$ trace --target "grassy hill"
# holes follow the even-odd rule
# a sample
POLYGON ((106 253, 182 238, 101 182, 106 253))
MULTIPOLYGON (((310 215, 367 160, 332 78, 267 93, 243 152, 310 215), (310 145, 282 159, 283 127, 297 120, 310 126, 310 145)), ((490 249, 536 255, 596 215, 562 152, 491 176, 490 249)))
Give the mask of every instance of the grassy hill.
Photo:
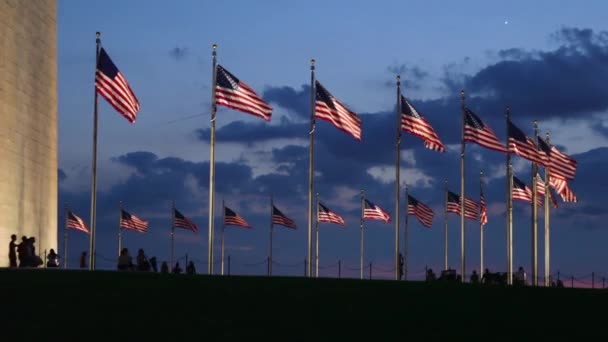
POLYGON ((510 335, 516 342, 536 336, 572 336, 578 338, 590 335, 608 336, 604 325, 608 299, 608 292, 603 290, 540 288, 514 288, 488 287, 458 284, 334 279, 243 277, 176 276, 159 274, 44 270, 0 270, 0 308, 2 325, 12 331, 24 331, 23 340, 46 337, 52 340, 72 337, 81 342, 85 337, 145 340, 168 335, 172 340, 213 341, 220 339, 269 338, 290 341, 365 339, 373 338, 381 341, 401 339, 412 335, 463 337, 485 337, 488 341, 505 340, 510 335))

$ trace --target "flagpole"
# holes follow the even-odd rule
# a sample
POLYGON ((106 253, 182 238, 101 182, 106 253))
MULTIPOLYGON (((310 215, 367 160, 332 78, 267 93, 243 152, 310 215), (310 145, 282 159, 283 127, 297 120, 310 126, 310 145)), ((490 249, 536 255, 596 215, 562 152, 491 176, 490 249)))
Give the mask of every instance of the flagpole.
POLYGON ((465 215, 465 208, 464 204, 466 199, 465 192, 465 148, 464 135, 465 113, 465 93, 463 89, 461 92, 461 109, 462 113, 461 142, 461 195, 460 208, 461 234, 461 282, 465 281, 465 215))
POLYGON ((360 230, 360 279, 363 279, 363 271, 364 251, 364 231, 363 233, 364 225, 364 201, 365 199, 364 190, 361 190, 361 209, 360 230))
MULTIPOLYGON (((481 212, 480 214, 480 270, 479 274, 483 275, 484 269, 484 225, 481 220, 481 212)), ((481 169, 480 174, 480 207, 481 205, 481 197, 483 193, 483 172, 481 169)))
POLYGON ((446 179, 445 184, 445 197, 444 226, 445 224, 444 233, 444 270, 448 270, 448 214, 447 210, 448 200, 448 183, 446 179))
POLYGON ((173 199, 172 206, 172 211, 171 218, 172 216, 171 223, 171 231, 170 235, 171 239, 170 250, 170 269, 172 273, 174 267, 173 261, 174 263, 174 242, 175 222, 175 202, 173 199))
POLYGON ((208 215, 209 219, 208 230, 208 274, 212 276, 214 263, 213 259, 214 253, 214 213, 215 179, 215 126, 217 106, 216 105, 216 90, 217 64, 217 45, 213 43, 212 50, 212 65, 211 114, 210 127, 211 125, 210 138, 210 159, 209 163, 210 167, 209 180, 209 210, 208 215))
MULTIPOLYGON (((97 155, 98 133, 98 94, 96 89, 94 86, 94 107, 93 130, 92 168, 91 197, 90 203, 91 207, 90 212, 90 223, 89 246, 89 270, 95 270, 95 250, 96 216, 96 201, 97 179, 97 155)), ((96 32, 96 49, 95 78, 96 80, 97 69, 99 61, 99 57, 101 44, 100 39, 100 32, 96 32)))
POLYGON ((511 160, 511 156, 509 150, 509 128, 508 130, 510 119, 510 107, 506 106, 505 114, 507 127, 507 139, 506 146, 507 150, 506 157, 507 185, 507 222, 506 226, 507 254, 507 281, 509 285, 513 285, 513 246, 512 215, 513 206, 512 203, 512 194, 513 184, 511 160))
POLYGON ((403 276, 405 281, 407 278, 409 267, 408 268, 409 260, 408 252, 409 238, 409 220, 408 209, 409 205, 408 190, 407 185, 405 185, 405 206, 404 229, 404 263, 403 276))
POLYGON ((119 201, 119 217, 118 236, 118 256, 120 256, 120 254, 122 247, 122 230, 121 226, 122 220, 122 201, 119 201))
POLYGON ((316 230, 316 245, 315 264, 315 268, 316 270, 315 275, 317 279, 319 276, 319 228, 318 211, 319 199, 319 195, 318 193, 316 194, 317 202, 316 200, 317 205, 317 209, 316 230))
POLYGON ((268 273, 270 277, 272 275, 272 271, 273 245, 273 210, 274 206, 273 201, 273 197, 271 193, 270 200, 270 226, 269 247, 269 252, 268 269, 268 273))
POLYGON ((64 254, 63 252, 64 269, 67 269, 68 263, 67 257, 68 251, 68 208, 66 203, 65 208, 65 216, 64 237, 64 254))
MULTIPOLYGON (((549 202, 551 193, 550 192, 550 168, 545 166, 545 176, 544 174, 545 182, 545 203, 544 222, 545 226, 544 243, 545 244, 544 251, 545 256, 544 265, 545 286, 550 287, 550 241, 550 206, 549 202)), ((546 133, 546 141, 549 146, 549 139, 550 141, 549 133, 546 133)))
POLYGON ((224 273, 224 245, 225 225, 225 203, 223 197, 222 199, 222 219, 221 240, 221 274, 223 277, 224 273))
POLYGON ((395 247, 395 279, 399 281, 399 255, 400 239, 399 235, 400 201, 400 153, 401 131, 401 89, 400 76, 397 74, 396 86, 397 84, 397 95, 396 118, 397 123, 396 128, 396 148, 395 155, 396 159, 395 174, 395 247))
POLYGON ((309 147, 309 171, 308 178, 309 182, 308 197, 308 247, 307 251, 308 257, 308 276, 313 277, 313 267, 312 263, 313 251, 312 247, 313 231, 313 202, 314 180, 314 142, 315 120, 315 60, 311 59, 310 63, 311 77, 311 109, 309 140, 310 138, 309 147))
MULTIPOLYGON (((532 234, 532 283, 534 286, 538 286, 538 229, 537 222, 538 218, 537 189, 537 185, 536 183, 537 179, 538 165, 533 162, 532 165, 532 222, 531 226, 532 234)), ((534 144, 537 148, 536 140, 538 135, 538 124, 537 120, 534 120, 534 144)))

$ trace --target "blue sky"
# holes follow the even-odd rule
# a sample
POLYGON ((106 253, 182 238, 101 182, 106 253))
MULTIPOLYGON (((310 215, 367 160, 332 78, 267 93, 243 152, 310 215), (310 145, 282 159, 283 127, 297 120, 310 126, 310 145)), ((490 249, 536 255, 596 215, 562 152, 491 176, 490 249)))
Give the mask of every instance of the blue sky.
MULTIPOLYGON (((425 149, 417 138, 404 137, 402 175, 414 196, 436 209, 434 228, 427 230, 411 220, 410 269, 415 275, 428 266, 440 270, 443 258, 443 182, 447 179, 453 192, 459 190, 458 157, 459 113, 458 90, 467 90, 467 104, 505 140, 503 107, 511 104, 514 122, 531 135, 533 119, 538 119, 541 132, 551 131, 552 141, 579 161, 578 177, 572 186, 581 203, 564 205, 552 214, 552 269, 569 275, 603 271, 606 209, 602 190, 607 190, 602 175, 608 164, 602 157, 608 147, 608 92, 605 84, 608 74, 608 35, 603 17, 608 5, 601 1, 578 2, 527 1, 496 2, 362 1, 256 2, 142 1, 92 3, 59 0, 58 13, 59 61, 59 156, 61 173, 60 208, 66 203, 88 222, 89 206, 95 31, 102 31, 102 43, 139 98, 142 110, 133 126, 100 99, 98 253, 109 259, 115 254, 119 200, 129 212, 151 221, 150 234, 125 233, 125 244, 132 249, 142 248, 164 261, 168 256, 171 199, 203 229, 200 235, 178 232, 176 254, 189 254, 203 271, 207 253, 208 138, 212 43, 218 43, 218 62, 269 101, 274 108, 272 123, 223 108, 218 110, 217 195, 255 227, 249 232, 230 227, 227 232, 227 254, 232 255, 234 273, 263 273, 265 266, 246 266, 266 258, 269 195, 274 192, 276 205, 299 223, 296 231, 276 228, 275 261, 288 265, 302 263, 306 254, 307 114, 310 57, 317 59, 317 77, 326 88, 354 111, 363 115, 363 136, 361 144, 323 122, 318 124, 316 155, 317 186, 325 204, 346 218, 347 228, 321 225, 321 264, 331 265, 341 258, 347 267, 358 266, 358 231, 359 189, 365 189, 371 200, 393 214, 394 143, 391 111, 395 103, 394 76, 399 71, 405 83, 403 91, 429 120, 449 149, 444 155, 425 149)), ((488 175, 486 192, 491 211, 486 233, 486 263, 493 270, 505 269, 504 156, 467 145, 467 194, 477 199, 479 169, 488 175)), ((366 223, 366 261, 378 265, 378 275, 392 266, 394 226, 366 223)), ((530 230, 529 205, 515 202, 515 264, 530 269, 530 230)), ((467 270, 478 269, 479 229, 473 221, 467 225, 467 270)), ((456 216, 450 218, 450 266, 459 266, 459 222, 456 216)), ((70 231, 70 260, 87 247, 87 236, 70 231)), ((529 181, 529 164, 514 157, 516 175, 529 181)), ((303 267, 274 266, 276 274, 300 274, 303 267)), ((329 275, 336 272, 330 267, 322 271, 329 275)), ((109 261, 101 267, 114 267, 109 261)))

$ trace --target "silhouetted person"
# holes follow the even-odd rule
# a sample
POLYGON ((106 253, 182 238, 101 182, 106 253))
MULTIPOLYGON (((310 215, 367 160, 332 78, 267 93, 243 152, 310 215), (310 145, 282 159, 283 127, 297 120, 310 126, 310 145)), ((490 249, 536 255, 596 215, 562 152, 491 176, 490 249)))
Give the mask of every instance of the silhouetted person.
POLYGON ((138 249, 138 254, 136 258, 137 268, 138 271, 149 271, 150 267, 147 257, 146 257, 143 249, 138 249))
POLYGON ((127 248, 123 248, 120 253, 120 255, 118 261, 118 270, 123 271, 131 270, 133 269, 133 265, 131 256, 130 256, 127 248))
POLYGON ((399 263, 398 276, 400 280, 402 279, 404 272, 404 259, 402 254, 400 252, 399 255, 399 263))
POLYGON ((161 265, 161 273, 165 274, 169 272, 169 269, 166 261, 163 261, 161 265))
POLYGON ((429 268, 427 271, 426 276, 426 280, 427 282, 431 282, 436 280, 436 276, 433 271, 433 270, 429 268))
POLYGON ((157 258, 155 257, 153 257, 149 259, 149 263, 151 267, 153 272, 158 272, 157 265, 157 258))
POLYGON ((22 236, 21 242, 17 247, 18 257, 19 263, 19 267, 26 267, 27 265, 27 261, 28 257, 29 249, 27 246, 28 244, 28 240, 27 236, 22 236))
POLYGON ((17 237, 14 233, 12 236, 11 234, 11 240, 9 244, 9 267, 13 268, 17 267, 17 242, 16 244, 17 237))
POLYGON ((526 285, 526 274, 523 268, 523 267, 520 266, 515 274, 515 285, 519 285, 522 286, 526 285))
POLYGON ((180 267, 179 262, 176 262, 176 263, 173 269, 173 273, 176 274, 181 274, 182 270, 180 267))
POLYGON ((60 266, 59 265, 58 260, 58 254, 53 250, 55 249, 50 249, 50 250, 47 256, 47 267, 51 268, 60 266))
POLYGON ((87 267, 86 258, 87 260, 87 253, 83 251, 80 256, 79 263, 79 267, 82 269, 86 269, 87 267))
POLYGON ((489 270, 490 269, 486 268, 483 273, 482 280, 481 278, 483 284, 489 283, 491 282, 491 278, 490 280, 491 275, 489 270))
POLYGON ((474 284, 478 284, 479 282, 479 276, 475 270, 474 270, 470 278, 470 282, 474 284))
POLYGON ((186 272, 188 275, 192 275, 196 274, 196 270, 193 261, 190 261, 187 266, 186 271, 186 272))

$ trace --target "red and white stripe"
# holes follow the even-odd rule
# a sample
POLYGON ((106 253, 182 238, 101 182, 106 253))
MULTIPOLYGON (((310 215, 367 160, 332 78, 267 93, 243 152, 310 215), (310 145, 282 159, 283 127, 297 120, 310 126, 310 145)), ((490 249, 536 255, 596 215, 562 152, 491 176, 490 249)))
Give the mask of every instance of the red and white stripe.
POLYGON ((575 177, 577 166, 577 162, 573 159, 567 155, 561 152, 554 146, 552 145, 550 155, 550 172, 558 177, 573 180, 575 177))
POLYGON ((379 207, 375 206, 374 208, 365 208, 364 210, 364 214, 363 218, 365 219, 382 221, 386 223, 390 223, 391 222, 390 215, 379 207))
POLYGON ((148 230, 149 222, 140 219, 134 215, 130 214, 130 219, 126 219, 121 216, 120 227, 124 228, 128 230, 136 231, 142 233, 146 233, 148 230))
POLYGON ((408 204, 407 214, 410 215, 415 216, 422 225, 427 228, 431 228, 433 223, 434 213, 432 209, 426 205, 418 201, 412 202, 410 197, 410 201, 408 204))
MULTIPOLYGON (((217 83, 215 90, 216 104, 220 105, 239 111, 257 116, 267 121, 271 121, 272 107, 269 105, 247 85, 243 81, 238 81, 238 83, 233 85, 235 89, 224 87, 217 83)), ((218 65, 217 68, 217 73, 226 73, 225 69, 218 65)), ((228 79, 233 80, 228 74, 224 74, 228 79)))
POLYGON ((72 229, 80 231, 88 234, 90 232, 89 231, 84 221, 79 217, 70 211, 68 211, 67 214, 66 226, 68 229, 72 229))
POLYGON ((361 120, 357 115, 357 114, 351 111, 332 95, 317 81, 316 84, 317 92, 322 91, 329 97, 330 105, 324 101, 319 99, 319 96, 316 97, 315 108, 315 117, 319 119, 332 123, 338 129, 352 136, 359 141, 361 140, 361 120))
POLYGON ((425 148, 440 152, 445 152, 445 148, 437 134, 427 120, 419 114, 413 106, 402 96, 401 130, 411 134, 423 140, 425 148))
MULTIPOLYGON (((473 220, 478 220, 479 206, 476 202, 470 199, 465 199, 465 218, 473 220)), ((447 210, 448 212, 460 215, 461 211, 459 202, 448 201, 447 210)))

